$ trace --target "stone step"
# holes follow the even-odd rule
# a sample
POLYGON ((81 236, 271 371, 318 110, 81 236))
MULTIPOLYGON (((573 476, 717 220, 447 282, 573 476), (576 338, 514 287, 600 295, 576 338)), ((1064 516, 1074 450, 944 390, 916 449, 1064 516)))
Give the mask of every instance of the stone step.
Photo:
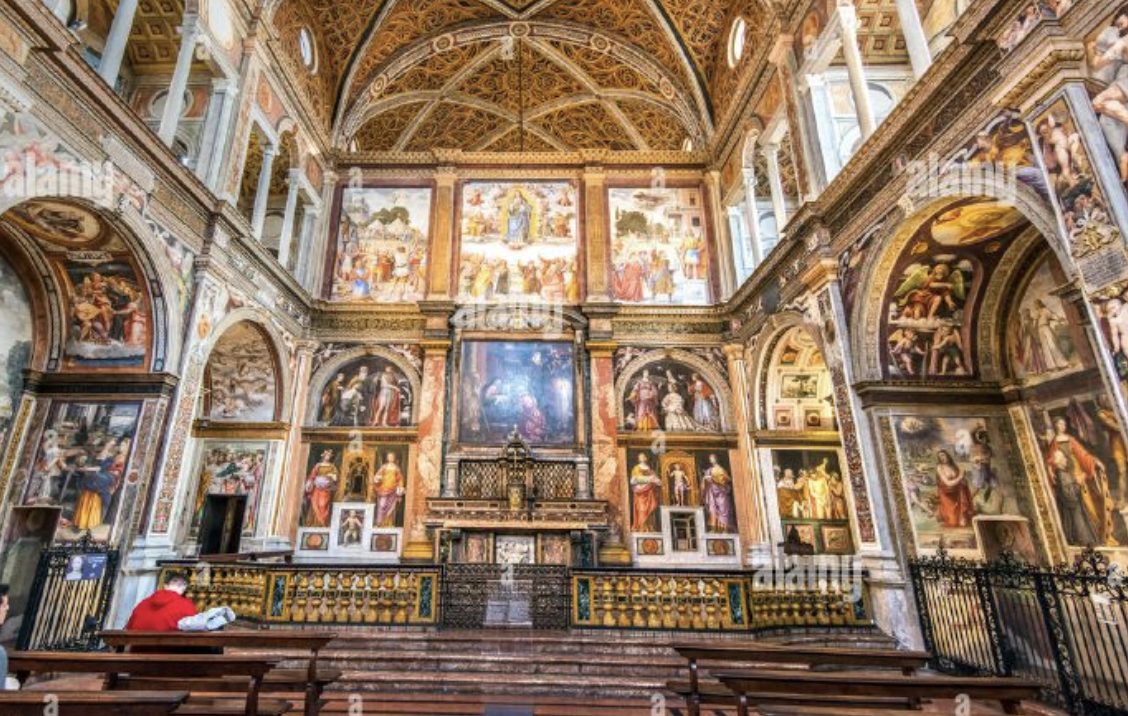
POLYGON ((599 676, 560 674, 518 674, 490 671, 451 672, 371 671, 349 671, 331 687, 333 691, 351 693, 380 692, 416 693, 514 695, 551 695, 590 698, 617 698, 624 697, 647 698, 664 692, 665 679, 642 676, 599 676))
MULTIPOLYGON (((492 713, 500 713, 542 716, 652 716, 654 703, 649 699, 621 699, 575 698, 548 696, 535 697, 498 695, 489 696, 392 693, 373 694, 367 693, 350 695, 328 693, 321 713, 327 716, 340 714, 361 713, 376 716, 483 716, 489 707, 492 713)), ((680 700, 672 699, 665 702, 669 708, 683 708, 680 700)), ((291 716, 300 716, 296 710, 291 716)))

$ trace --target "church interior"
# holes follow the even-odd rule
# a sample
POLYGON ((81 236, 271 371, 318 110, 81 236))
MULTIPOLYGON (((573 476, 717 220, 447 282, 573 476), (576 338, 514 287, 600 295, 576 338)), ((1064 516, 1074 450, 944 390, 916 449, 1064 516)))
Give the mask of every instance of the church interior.
POLYGON ((0 638, 8 663, 0 714, 42 714, 45 691, 67 713, 613 715, 1128 714, 1128 4, 1095 0, 4 0, 0 8, 0 594, 0 638), (138 603, 163 596, 209 621, 201 632, 173 619, 165 634, 135 628, 138 603))

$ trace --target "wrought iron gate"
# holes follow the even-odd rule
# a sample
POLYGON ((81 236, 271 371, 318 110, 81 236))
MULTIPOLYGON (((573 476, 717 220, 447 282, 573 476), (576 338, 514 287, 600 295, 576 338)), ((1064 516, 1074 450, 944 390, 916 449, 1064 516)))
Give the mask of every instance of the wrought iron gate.
POLYGON ((82 651, 97 649, 98 644, 97 634, 102 628, 107 616, 116 579, 119 557, 119 552, 85 539, 81 542, 64 544, 50 548, 41 555, 17 643, 19 650, 82 651))
POLYGON ((541 630, 566 629, 570 626, 571 600, 569 569, 563 566, 540 565, 449 564, 444 566, 441 624, 443 628, 464 629, 503 628, 529 628, 541 630))

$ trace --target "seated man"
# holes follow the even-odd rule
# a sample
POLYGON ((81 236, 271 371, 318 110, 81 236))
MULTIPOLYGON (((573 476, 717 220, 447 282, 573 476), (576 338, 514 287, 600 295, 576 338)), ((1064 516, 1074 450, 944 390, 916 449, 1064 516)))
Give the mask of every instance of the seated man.
POLYGON ((166 579, 165 588, 157 591, 135 607, 126 625, 125 630, 142 631, 162 631, 173 632, 178 631, 180 620, 195 616, 198 612, 194 603, 183 596, 188 586, 187 580, 179 574, 172 574, 166 579))

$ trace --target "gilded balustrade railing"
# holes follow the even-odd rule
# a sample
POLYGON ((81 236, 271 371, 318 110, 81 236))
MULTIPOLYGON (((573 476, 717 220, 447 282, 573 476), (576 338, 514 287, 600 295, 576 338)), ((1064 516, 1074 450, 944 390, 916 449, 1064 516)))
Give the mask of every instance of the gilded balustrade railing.
MULTIPOLYGON (((872 623, 862 588, 830 582, 782 584, 766 581, 749 572, 671 572, 596 569, 570 571, 571 627, 592 628, 742 632, 794 628, 871 627, 872 623)), ((327 624, 439 626, 443 579, 458 579, 440 566, 315 566, 240 562, 221 564, 168 563, 162 567, 164 573, 175 571, 189 577, 189 595, 201 609, 227 605, 242 619, 267 624, 327 624)))
POLYGON ((367 567, 309 567, 286 564, 167 564, 162 567, 162 584, 167 572, 183 573, 189 580, 188 597, 194 600, 201 610, 219 606, 229 606, 243 620, 278 624, 434 625, 437 620, 441 568, 367 567))

